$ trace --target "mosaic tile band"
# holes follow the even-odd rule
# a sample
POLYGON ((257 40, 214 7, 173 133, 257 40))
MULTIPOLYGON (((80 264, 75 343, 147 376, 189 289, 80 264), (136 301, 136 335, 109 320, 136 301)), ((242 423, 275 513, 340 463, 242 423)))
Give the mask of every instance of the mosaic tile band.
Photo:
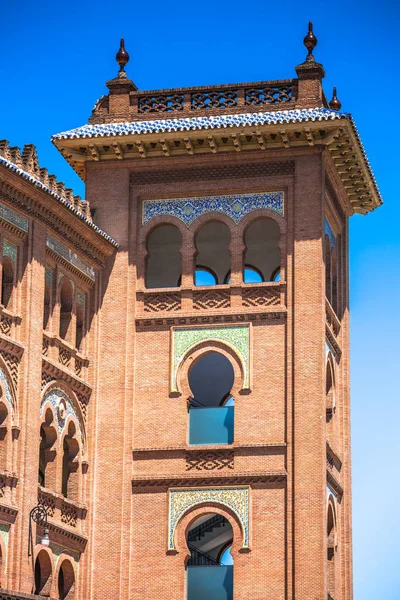
POLYGON ((7 380, 7 378, 4 373, 2 369, 0 369, 0 380, 3 384, 4 388, 5 396, 6 401, 9 406, 12 414, 13 412, 13 403, 11 394, 7 380))
POLYGON ((29 227, 29 223, 28 219, 16 212, 7 207, 0 203, 0 218, 13 225, 25 233, 28 232, 29 227))
POLYGON ((82 438, 81 431, 80 422, 72 403, 71 399, 69 397, 63 390, 57 388, 53 388, 48 392, 46 393, 42 401, 40 411, 40 416, 42 417, 44 413, 45 404, 50 403, 54 410, 55 419, 61 442, 61 436, 64 430, 67 420, 70 415, 74 417, 80 439, 82 438))
POLYGON ((171 391, 177 392, 177 371, 190 349, 207 340, 219 342, 227 345, 237 353, 241 362, 244 374, 244 378, 243 389, 249 388, 250 372, 250 325, 226 325, 228 326, 202 327, 189 328, 185 327, 172 329, 172 360, 171 391))
POLYGON ((186 489, 170 489, 169 494, 169 516, 168 539, 168 550, 175 550, 174 540, 176 527, 185 512, 197 505, 209 502, 215 502, 229 507, 237 516, 241 524, 243 536, 242 548, 249 548, 249 486, 239 486, 233 487, 186 489))
POLYGON ((49 234, 47 234, 46 241, 46 245, 73 266, 93 281, 95 281, 95 270, 83 260, 75 253, 49 234))
POLYGON ((194 220, 202 215, 214 212, 221 213, 227 215, 237 224, 244 217, 251 212, 258 209, 269 209, 274 211, 283 216, 284 212, 284 196, 283 192, 268 192, 262 193, 216 196, 196 197, 192 198, 143 201, 143 224, 146 224, 155 217, 167 215, 176 217, 189 227, 194 220))

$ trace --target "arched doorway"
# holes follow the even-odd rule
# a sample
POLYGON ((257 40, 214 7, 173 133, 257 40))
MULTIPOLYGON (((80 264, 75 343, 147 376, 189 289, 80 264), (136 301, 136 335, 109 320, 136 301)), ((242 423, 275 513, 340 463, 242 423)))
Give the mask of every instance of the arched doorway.
POLYGON ((222 514, 210 513, 198 517, 192 524, 187 535, 187 544, 191 554, 186 566, 187 572, 187 600, 233 600, 233 559, 230 551, 233 540, 233 532, 231 524, 222 514))

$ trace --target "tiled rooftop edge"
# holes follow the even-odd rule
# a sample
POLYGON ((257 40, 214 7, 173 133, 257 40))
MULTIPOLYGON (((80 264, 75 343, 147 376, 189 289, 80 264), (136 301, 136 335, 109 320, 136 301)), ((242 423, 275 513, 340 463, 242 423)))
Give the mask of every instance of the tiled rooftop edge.
POLYGON ((299 122, 333 120, 343 118, 352 118, 346 113, 341 113, 325 108, 313 108, 311 109, 296 109, 290 110, 232 114, 213 116, 192 117, 169 119, 134 121, 130 122, 87 125, 54 135, 52 140, 65 139, 72 139, 115 136, 120 135, 155 133, 209 129, 250 125, 254 126, 268 124, 301 123, 299 122))
POLYGON ((46 186, 39 180, 16 165, 4 157, 0 156, 0 164, 3 165, 10 170, 21 176, 40 189, 51 195, 69 210, 114 246, 118 246, 117 242, 93 223, 90 221, 81 213, 59 195, 46 186))

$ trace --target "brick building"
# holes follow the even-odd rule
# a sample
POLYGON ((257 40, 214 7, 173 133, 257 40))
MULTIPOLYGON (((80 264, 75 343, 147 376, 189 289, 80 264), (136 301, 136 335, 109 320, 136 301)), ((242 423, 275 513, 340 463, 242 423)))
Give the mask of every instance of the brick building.
POLYGON ((86 184, 87 201, 81 200, 39 165, 33 145, 20 150, 0 142, 0 599, 44 597, 73 600, 316 600, 352 598, 348 270, 348 218, 355 213, 367 214, 382 202, 352 117, 342 112, 335 92, 329 104, 322 90, 323 67, 313 57, 316 38, 310 28, 304 41, 309 55, 296 68, 297 78, 278 81, 140 92, 124 71, 129 58, 122 42, 118 55, 119 75, 107 83, 109 93, 97 101, 88 125, 53 136, 54 144, 86 184))

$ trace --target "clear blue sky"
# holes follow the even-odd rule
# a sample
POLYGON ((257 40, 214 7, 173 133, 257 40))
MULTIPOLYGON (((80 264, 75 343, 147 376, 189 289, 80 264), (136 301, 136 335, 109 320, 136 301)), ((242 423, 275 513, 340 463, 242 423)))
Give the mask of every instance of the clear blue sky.
POLYGON ((279 79, 295 76, 294 66, 304 59, 305 51, 302 42, 310 18, 319 41, 315 53, 317 60, 323 63, 327 74, 324 87, 328 96, 335 84, 344 110, 353 113, 385 202, 384 206, 367 217, 353 216, 351 224, 352 397, 354 531, 354 578, 355 600, 398 600, 400 596, 400 565, 398 547, 400 532, 397 504, 400 494, 399 462, 400 454, 400 405, 397 387, 400 283, 399 272, 400 246, 396 184, 399 169, 398 134, 400 85, 398 78, 400 6, 395 0, 339 2, 269 2, 258 0, 200 3, 104 1, 35 2, 24 0, 18 3, 4 2, 2 8, 2 39, 0 113, 0 138, 8 138, 12 145, 37 144, 41 164, 84 196, 84 186, 50 143, 50 135, 86 123, 96 99, 106 92, 105 81, 116 75, 117 66, 114 59, 120 37, 124 37, 131 59, 127 68, 128 74, 141 89, 279 79))

